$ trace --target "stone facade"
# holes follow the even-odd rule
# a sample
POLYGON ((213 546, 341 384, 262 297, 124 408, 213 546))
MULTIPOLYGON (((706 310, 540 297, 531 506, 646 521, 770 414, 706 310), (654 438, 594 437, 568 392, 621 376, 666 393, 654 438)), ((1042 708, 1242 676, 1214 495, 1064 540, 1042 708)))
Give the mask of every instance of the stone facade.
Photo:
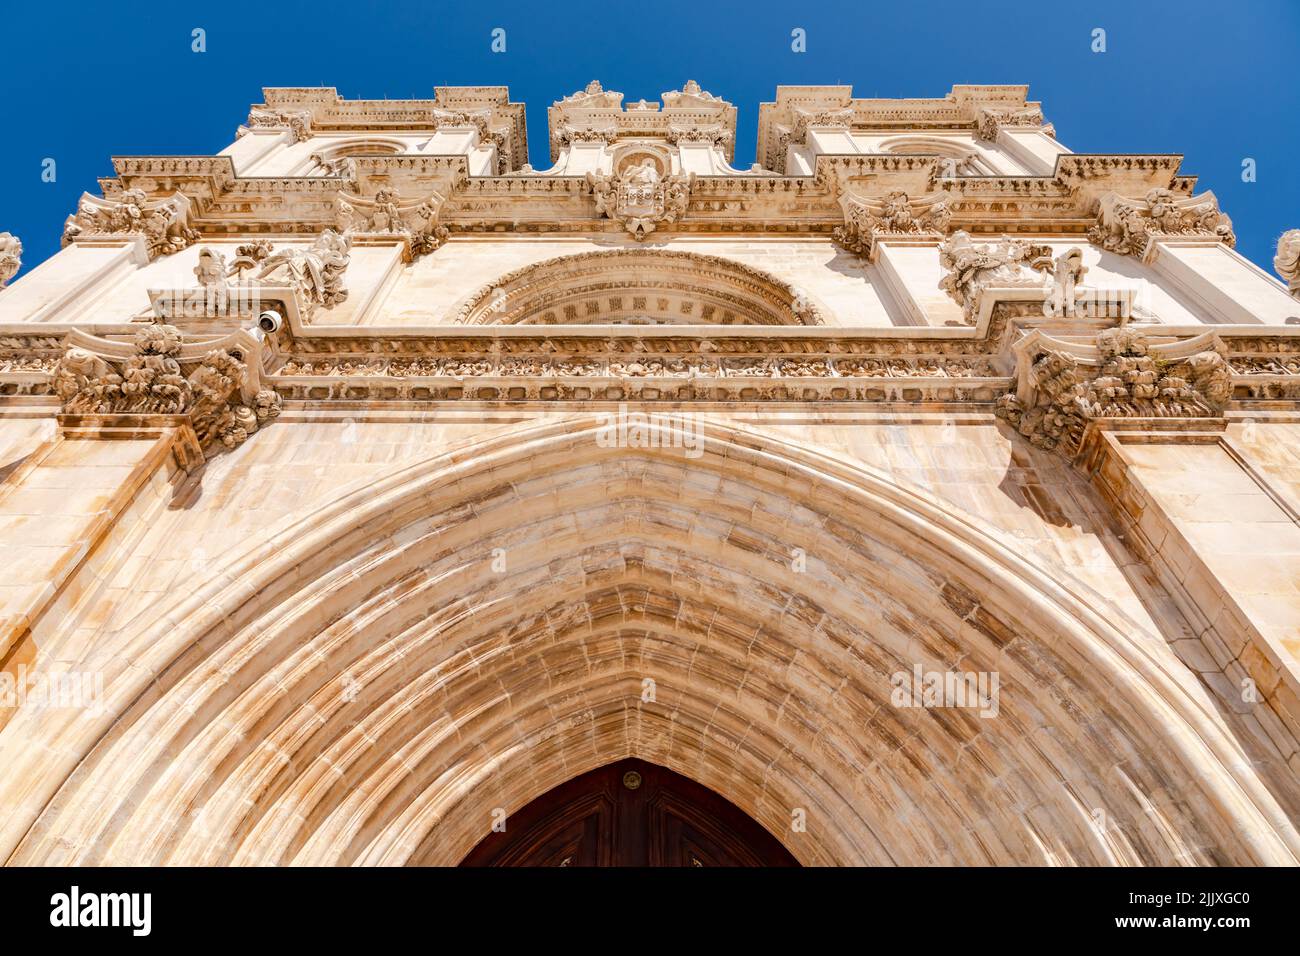
POLYGON ((502 87, 441 87, 430 100, 345 100, 332 89, 271 88, 219 155, 123 157, 66 221, 63 250, 17 279, 22 245, 0 234, 0 858, 11 864, 456 864, 506 814, 575 775, 629 756, 659 763, 724 795, 808 864, 1295 864, 1300 858, 1300 232, 1281 237, 1274 278, 1235 253, 1231 220, 1171 155, 1071 153, 1022 86, 959 86, 937 99, 856 99, 848 87, 783 87, 760 109, 756 165, 734 166, 736 107, 693 83, 636 104, 594 82, 549 108, 550 168, 528 165, 524 109, 502 87))

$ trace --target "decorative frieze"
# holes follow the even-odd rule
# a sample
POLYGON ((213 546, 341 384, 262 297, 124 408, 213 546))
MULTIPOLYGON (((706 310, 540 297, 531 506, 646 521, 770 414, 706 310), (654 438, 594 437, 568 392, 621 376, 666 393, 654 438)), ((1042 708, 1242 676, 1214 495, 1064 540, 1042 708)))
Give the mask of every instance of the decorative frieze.
POLYGON ((1231 374, 1222 343, 1212 332, 1185 342, 1152 347, 1141 329, 1123 325, 1097 334, 1095 348, 1051 338, 1036 330, 1015 346, 1018 357, 1016 388, 998 400, 995 411, 1035 445, 1073 456, 1079 449, 1087 423, 1102 418, 1188 419, 1220 416, 1232 393, 1231 374))
POLYGON ((68 217, 64 225, 63 244, 81 240, 138 236, 143 238, 149 259, 181 250, 196 241, 198 234, 190 224, 191 202, 182 192, 157 200, 149 200, 142 189, 128 189, 115 198, 98 198, 84 193, 76 213, 68 217))
MULTIPOLYGON (((202 448, 218 444, 233 448, 280 413, 280 398, 273 390, 257 387, 255 340, 247 333, 224 340, 195 354, 186 355, 180 330, 166 324, 151 324, 138 331, 129 349, 116 348, 106 340, 98 340, 104 347, 70 344, 53 369, 54 389, 68 415, 187 416, 202 448)), ((87 335, 78 340, 89 343, 96 341, 87 335)))
POLYGON ((3 289, 6 285, 21 269, 21 257, 23 249, 20 239, 7 232, 0 232, 0 289, 3 289))
POLYGON ((1223 242, 1229 246, 1236 245, 1230 217, 1220 211, 1214 193, 1207 192, 1195 197, 1181 197, 1169 189, 1157 188, 1147 192, 1142 200, 1128 199, 1112 191, 1103 195, 1097 200, 1095 212, 1096 221, 1089 233, 1090 240, 1105 249, 1124 255, 1132 255, 1145 260, 1153 254, 1156 241, 1163 238, 1201 238, 1223 242))

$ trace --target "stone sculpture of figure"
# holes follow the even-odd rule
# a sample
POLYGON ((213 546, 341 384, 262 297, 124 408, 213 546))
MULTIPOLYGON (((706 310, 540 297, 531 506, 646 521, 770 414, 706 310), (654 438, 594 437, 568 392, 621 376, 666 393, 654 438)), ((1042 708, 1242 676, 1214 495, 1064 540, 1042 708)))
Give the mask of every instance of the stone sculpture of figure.
POLYGON ((1055 259, 1050 292, 1044 303, 1044 315, 1058 317, 1075 315, 1077 290, 1087 269, 1083 264, 1083 253, 1079 247, 1071 247, 1055 259))
POLYGON ((1300 298, 1300 229, 1294 229, 1286 232, 1279 238, 1276 255, 1273 261, 1275 270, 1288 284, 1288 290, 1293 297, 1300 298))
POLYGON ((294 248, 282 250, 267 258, 256 276, 260 280, 265 280, 282 267, 286 270, 291 280, 311 303, 329 308, 345 300, 348 294, 343 277, 350 260, 351 238, 326 228, 308 249, 294 248))
POLYGON ((623 174, 622 179, 625 183, 636 185, 652 185, 661 181, 656 165, 652 159, 647 157, 639 163, 628 167, 623 174))
POLYGON ((398 232, 404 230, 405 226, 396 201, 398 197, 394 191, 387 189, 379 189, 375 196, 375 206, 370 225, 372 232, 398 232))
POLYGON ((227 261, 224 255, 205 246, 199 253, 197 266, 193 270, 202 291, 202 314, 209 315, 224 311, 227 301, 229 286, 228 276, 229 272, 227 261))
POLYGON ((940 262, 945 274, 939 284, 963 309, 968 321, 972 321, 977 310, 980 293, 987 287, 1002 285, 1024 285, 1041 281, 1026 274, 1026 267, 1038 268, 1047 261, 1048 248, 1004 237, 994 244, 976 244, 966 232, 958 230, 940 248, 940 262))
POLYGON ((4 288, 8 281, 14 277, 21 268, 22 245, 18 238, 7 232, 0 232, 0 289, 4 288))

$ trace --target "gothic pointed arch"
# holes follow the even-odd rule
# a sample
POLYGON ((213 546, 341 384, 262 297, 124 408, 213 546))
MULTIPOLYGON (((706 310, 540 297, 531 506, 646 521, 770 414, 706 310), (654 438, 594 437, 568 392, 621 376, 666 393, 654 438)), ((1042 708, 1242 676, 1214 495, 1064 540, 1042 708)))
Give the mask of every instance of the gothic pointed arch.
POLYGON ((22 712, 0 758, 26 784, 27 807, 0 823, 0 853, 11 863, 455 864, 482 838, 495 807, 511 813, 562 782, 615 760, 636 756, 687 776, 728 799, 807 863, 1296 863, 1300 838, 1231 735, 1118 608, 1058 569, 1024 557, 931 498, 873 472, 742 427, 705 422, 696 447, 675 423, 659 429, 660 448, 610 447, 606 422, 587 414, 515 431, 398 471, 252 543, 190 592, 148 612, 130 641, 96 664, 108 671, 106 708, 96 716, 22 712), (998 673, 1001 690, 992 713, 901 704, 891 693, 912 668, 998 673))

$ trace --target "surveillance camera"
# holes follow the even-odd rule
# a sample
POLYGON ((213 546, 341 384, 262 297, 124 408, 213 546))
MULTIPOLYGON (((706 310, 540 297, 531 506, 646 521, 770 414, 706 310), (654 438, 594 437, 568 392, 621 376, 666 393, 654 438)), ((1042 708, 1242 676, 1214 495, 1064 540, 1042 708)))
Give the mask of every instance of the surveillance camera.
POLYGON ((283 321, 282 316, 277 312, 273 310, 265 310, 258 317, 258 325, 260 329, 269 334, 273 334, 281 329, 283 321))

